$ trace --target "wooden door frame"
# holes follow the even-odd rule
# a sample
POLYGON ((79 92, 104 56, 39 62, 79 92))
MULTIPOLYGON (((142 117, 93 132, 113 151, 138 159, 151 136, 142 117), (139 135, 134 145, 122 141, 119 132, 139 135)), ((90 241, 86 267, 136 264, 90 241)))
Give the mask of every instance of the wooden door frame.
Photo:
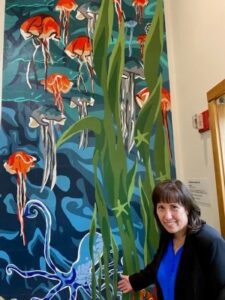
POLYGON ((207 96, 209 113, 209 125, 210 123, 211 136, 213 153, 215 172, 217 195, 220 223, 221 233, 225 239, 225 148, 224 144, 225 140, 225 80, 223 80, 207 92, 207 96))

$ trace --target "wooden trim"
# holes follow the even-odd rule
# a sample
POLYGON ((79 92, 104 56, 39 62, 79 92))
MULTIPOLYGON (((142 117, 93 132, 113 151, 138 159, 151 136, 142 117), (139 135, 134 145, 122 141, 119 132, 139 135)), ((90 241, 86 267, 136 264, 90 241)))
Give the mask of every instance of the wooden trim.
POLYGON ((225 239, 225 104, 219 104, 217 99, 221 97, 225 97, 225 79, 224 79, 207 92, 207 96, 209 112, 209 123, 211 131, 211 136, 213 153, 214 161, 215 172, 217 195, 220 221, 221 233, 225 239))
POLYGON ((223 95, 225 95, 225 79, 223 80, 207 92, 207 96, 208 102, 210 102, 218 98, 223 95))
MULTIPOLYGON (((217 104, 216 99, 208 103, 209 111, 209 118, 211 133, 214 162, 217 193, 218 205, 220 221, 221 233, 225 239, 225 164, 225 108, 225 104, 217 104)), ((225 80, 224 82, 224 88, 225 86, 225 80)), ((222 95, 218 96, 219 97, 222 95)))

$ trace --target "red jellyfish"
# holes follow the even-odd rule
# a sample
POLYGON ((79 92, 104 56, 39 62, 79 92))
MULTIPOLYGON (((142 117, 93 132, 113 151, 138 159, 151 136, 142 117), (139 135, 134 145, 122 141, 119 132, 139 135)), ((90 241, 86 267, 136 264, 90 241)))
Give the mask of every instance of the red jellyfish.
POLYGON ((143 18, 144 14, 144 7, 148 5, 149 0, 133 0, 132 3, 133 6, 135 7, 136 17, 138 23, 142 23, 143 18))
POLYGON ((71 58, 73 59, 77 58, 79 64, 79 68, 78 70, 79 74, 77 80, 77 86, 80 91, 80 81, 82 80, 83 85, 86 92, 87 92, 86 86, 82 75, 82 70, 83 64, 85 64, 89 73, 89 74, 91 81, 92 93, 94 90, 94 85, 93 81, 94 73, 92 58, 92 46, 91 41, 89 37, 85 35, 86 36, 79 36, 73 40, 67 45, 65 49, 65 53, 71 58))
POLYGON ((50 53, 49 42, 50 39, 55 40, 60 40, 60 27, 56 20, 52 17, 48 15, 43 14, 31 17, 24 21, 20 28, 21 33, 25 40, 31 39, 35 49, 31 60, 28 64, 26 74, 26 80, 29 87, 32 88, 29 79, 29 73, 31 62, 34 65, 35 56, 38 49, 41 46, 42 51, 44 59, 45 73, 45 78, 47 78, 48 63, 51 61, 51 57, 50 53))
POLYGON ((143 59, 144 51, 144 47, 147 35, 148 34, 143 33, 145 34, 141 34, 137 36, 137 42, 139 43, 140 47, 141 55, 141 59, 143 59))
MULTIPOLYGON (((170 155, 170 158, 172 158, 172 154, 170 140, 169 128, 168 123, 168 119, 167 115, 171 108, 171 103, 170 94, 168 90, 164 88, 162 88, 161 95, 161 108, 163 121, 163 125, 165 129, 167 142, 170 155)), ((146 87, 145 87, 136 94, 136 101, 139 107, 142 108, 144 104, 148 101, 149 95, 149 89, 146 87)))
POLYGON ((42 80, 41 82, 44 86, 47 91, 53 94, 54 98, 54 103, 59 110, 59 111, 63 112, 64 110, 64 105, 61 93, 68 93, 72 87, 73 84, 66 75, 57 73, 52 73, 52 74, 48 76, 46 80, 42 80))
POLYGON ((56 5, 55 9, 60 12, 60 22, 62 23, 63 27, 63 37, 64 43, 65 45, 69 42, 68 41, 69 25, 70 15, 72 11, 75 11, 78 6, 75 2, 74 0, 58 0, 56 5))
POLYGON ((24 246, 26 243, 24 229, 24 222, 23 217, 24 209, 26 202, 26 182, 27 174, 30 170, 35 164, 36 158, 30 155, 23 151, 17 151, 10 155, 8 159, 4 164, 5 170, 11 174, 17 174, 17 211, 18 217, 20 224, 20 236, 22 236, 24 246))

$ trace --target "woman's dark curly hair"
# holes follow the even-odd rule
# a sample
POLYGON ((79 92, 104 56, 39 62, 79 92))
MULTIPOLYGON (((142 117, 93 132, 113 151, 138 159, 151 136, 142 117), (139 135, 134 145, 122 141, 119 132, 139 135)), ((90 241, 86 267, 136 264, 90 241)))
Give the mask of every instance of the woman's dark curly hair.
POLYGON ((205 222, 201 220, 200 216, 201 214, 200 209, 196 203, 191 193, 187 187, 179 180, 166 180, 156 185, 154 189, 152 194, 152 198, 154 210, 154 215, 160 229, 165 231, 161 224, 159 220, 156 212, 157 208, 157 204, 161 202, 164 203, 177 203, 183 206, 188 213, 188 221, 187 234, 193 233, 199 231, 199 230, 205 222))

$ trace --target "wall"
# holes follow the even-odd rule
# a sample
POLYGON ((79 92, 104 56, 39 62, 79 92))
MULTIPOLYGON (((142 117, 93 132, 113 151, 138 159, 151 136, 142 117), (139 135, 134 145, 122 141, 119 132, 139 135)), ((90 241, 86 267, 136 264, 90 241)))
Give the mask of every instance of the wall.
MULTIPOLYGON (((0 288, 0 295, 7 299, 19 297, 24 300, 31 297, 43 299, 54 297, 61 299, 94 299, 96 292, 103 299, 112 299, 117 291, 117 269, 129 274, 135 272, 152 258, 158 241, 158 237, 151 207, 151 194, 154 183, 170 176, 174 168, 167 55, 163 29, 163 0, 150 1, 143 14, 141 10, 135 10, 131 2, 123 2, 123 8, 126 19, 124 31, 119 2, 115 3, 116 13, 111 0, 103 0, 101 10, 96 2, 89 2, 88 8, 99 15, 96 27, 86 19, 84 1, 80 2, 76 11, 72 11, 70 17, 62 22, 55 1, 38 0, 33 7, 29 1, 7 0, 5 10, 4 67, 2 90, 2 122, 0 134, 0 171, 2 175, 0 233, 1 249, 0 253, 2 281, 0 288), (145 42, 144 56, 139 44, 144 38, 145 42), (157 77, 159 68, 163 72, 162 80, 157 77), (152 94, 144 106, 143 101, 147 100, 148 90, 152 94), (52 273, 60 284, 53 282, 52 273), (91 288, 97 283, 96 290, 91 288)), ((124 295, 123 300, 131 297, 124 295)))
POLYGON ((187 1, 183 0, 164 0, 165 8, 167 36, 171 91, 172 96, 174 135, 175 144, 177 176, 185 181, 195 178, 205 178, 208 182, 208 195, 210 203, 209 207, 202 206, 203 217, 210 223, 219 229, 219 222, 214 170, 210 132, 200 134, 192 126, 192 116, 207 109, 207 99, 206 94, 209 89, 225 78, 225 42, 223 37, 225 30, 225 2, 222 0, 191 0, 187 1))
MULTIPOLYGON (((193 178, 206 178, 210 181, 209 190, 210 207, 202 207, 203 217, 211 224, 219 228, 218 211, 216 199, 216 192, 212 154, 210 132, 200 135, 192 126, 192 118, 193 114, 205 110, 207 106, 206 92, 217 83, 224 78, 225 62, 224 56, 225 50, 225 43, 223 38, 225 23, 225 2, 222 0, 216 0, 212 2, 211 0, 191 0, 187 1, 183 0, 164 0, 165 7, 167 38, 169 60, 170 80, 173 110, 174 139, 176 155, 176 160, 177 176, 186 181, 193 178)), ((1 26, 0 51, 2 57, 3 36, 4 10, 0 10, 0 28, 1 26)), ((1 92, 2 76, 0 72, 0 90, 1 92)), ((4 7, 5 0, 1 0, 2 7, 4 7)), ((0 67, 2 71, 2 60, 0 60, 0 67)))

